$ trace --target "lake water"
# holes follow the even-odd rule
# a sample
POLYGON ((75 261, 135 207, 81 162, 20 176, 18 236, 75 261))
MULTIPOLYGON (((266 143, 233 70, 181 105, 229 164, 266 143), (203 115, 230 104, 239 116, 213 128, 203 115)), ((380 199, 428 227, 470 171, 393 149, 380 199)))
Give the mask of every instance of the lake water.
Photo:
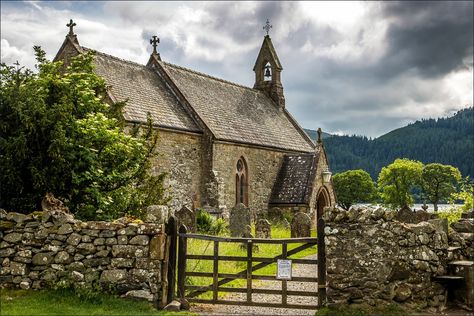
MULTIPOLYGON (((438 211, 442 211, 442 210, 450 208, 454 206, 455 207, 459 207, 463 205, 461 204, 438 204, 438 211)), ((422 210, 421 206, 424 204, 415 204, 410 208, 413 210, 422 210)), ((428 206, 427 212, 432 212, 434 211, 433 204, 427 204, 428 206)), ((367 206, 371 204, 369 204, 356 204, 358 205, 367 206)))

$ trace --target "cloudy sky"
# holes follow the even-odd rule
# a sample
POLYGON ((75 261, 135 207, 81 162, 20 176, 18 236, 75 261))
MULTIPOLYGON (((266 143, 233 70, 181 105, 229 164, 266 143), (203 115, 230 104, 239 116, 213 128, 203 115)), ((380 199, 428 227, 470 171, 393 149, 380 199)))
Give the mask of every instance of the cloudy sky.
POLYGON ((77 24, 75 31, 81 45, 140 63, 146 63, 152 49, 148 42, 151 35, 158 35, 161 40, 159 51, 163 60, 252 87, 255 77, 252 69, 265 33, 262 29, 267 17, 273 26, 270 34, 284 69, 282 75, 287 107, 303 127, 314 129, 320 127, 327 132, 364 135, 375 137, 418 119, 445 116, 473 104, 473 2, 452 1, 442 2, 199 2, 51 2, 35 1, 11 2, 1 1, 1 60, 8 64, 18 61, 30 67, 34 65, 32 45, 41 45, 52 59, 67 34, 66 24, 71 17, 77 24))

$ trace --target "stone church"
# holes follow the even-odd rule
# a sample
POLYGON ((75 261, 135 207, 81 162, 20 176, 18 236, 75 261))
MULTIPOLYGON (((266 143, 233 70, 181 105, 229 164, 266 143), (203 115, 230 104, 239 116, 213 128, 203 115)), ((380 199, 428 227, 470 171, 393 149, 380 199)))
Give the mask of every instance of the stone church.
POLYGON ((172 196, 171 209, 176 210, 183 205, 225 215, 239 202, 249 207, 255 216, 265 216, 269 210, 280 210, 289 211, 302 210, 314 216, 326 206, 334 205, 335 197, 331 183, 328 162, 323 145, 320 140, 315 144, 286 109, 281 74, 283 69, 269 34, 265 36, 254 66, 255 82, 253 87, 244 86, 163 61, 157 50, 158 39, 154 36, 150 43, 154 48, 146 65, 122 59, 81 46, 72 28, 76 25, 70 20, 69 31, 55 58, 66 62, 75 55, 90 51, 95 53, 95 72, 104 78, 108 86, 108 98, 113 102, 128 100, 122 114, 129 124, 138 124, 146 122, 148 112, 160 134, 160 139, 157 149, 160 155, 154 162, 154 172, 168 172, 166 183, 172 196))

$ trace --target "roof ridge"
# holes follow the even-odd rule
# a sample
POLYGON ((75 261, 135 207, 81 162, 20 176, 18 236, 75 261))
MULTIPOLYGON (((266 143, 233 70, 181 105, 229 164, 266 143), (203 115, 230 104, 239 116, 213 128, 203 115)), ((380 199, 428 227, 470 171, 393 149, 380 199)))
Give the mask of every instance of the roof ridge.
POLYGON ((254 89, 250 87, 246 86, 233 82, 220 78, 204 73, 188 68, 174 64, 167 62, 162 61, 160 62, 168 66, 169 66, 183 70, 202 76, 225 83, 242 88, 248 89, 255 92, 259 92, 259 90, 254 89))
MULTIPOLYGON (((163 64, 176 68, 190 72, 195 74, 215 80, 232 85, 239 87, 248 89, 255 92, 259 92, 256 90, 250 87, 246 86, 233 82, 217 77, 201 72, 185 67, 177 65, 172 63, 161 61, 163 64)), ((121 58, 99 51, 95 49, 88 48, 84 46, 80 47, 86 51, 92 51, 104 56, 108 57, 124 62, 135 65, 140 66, 146 67, 146 65, 142 64, 136 62, 121 58)))
POLYGON ((100 51, 82 46, 80 47, 86 51, 92 51, 101 55, 118 60, 119 61, 124 62, 138 66, 141 66, 146 68, 146 65, 142 64, 132 61, 117 57, 100 51))

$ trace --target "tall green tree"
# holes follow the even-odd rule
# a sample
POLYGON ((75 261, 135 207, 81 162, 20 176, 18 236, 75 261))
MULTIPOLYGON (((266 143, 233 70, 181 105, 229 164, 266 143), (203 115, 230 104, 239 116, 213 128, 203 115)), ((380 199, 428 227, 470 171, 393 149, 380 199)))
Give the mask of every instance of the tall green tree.
POLYGON ((405 159, 397 159, 391 164, 382 168, 378 178, 378 187, 381 192, 381 196, 385 204, 395 208, 405 207, 413 204, 414 198, 410 191, 421 183, 421 174, 423 166, 421 162, 404 158, 405 159))
POLYGON ((46 192, 51 192, 66 203, 73 212, 83 219, 109 219, 131 213, 137 214, 148 204, 166 203, 163 186, 164 174, 150 175, 150 159, 154 154, 158 135, 152 128, 151 120, 144 126, 132 128, 129 134, 124 132, 125 125, 120 113, 124 103, 106 104, 106 82, 93 72, 93 53, 82 54, 72 60, 67 67, 61 62, 51 62, 46 59, 44 51, 35 46, 37 72, 1 64, 0 113, 0 202, 4 208, 25 212, 34 210, 46 192))
POLYGON ((373 202, 377 196, 376 187, 370 175, 364 170, 359 169, 357 170, 351 170, 333 175, 333 183, 336 194, 338 205, 347 210, 355 203, 362 203, 373 202))
POLYGON ((435 212, 438 210, 438 204, 440 200, 449 198, 456 191, 456 187, 461 178, 461 174, 458 169, 450 165, 445 165, 437 163, 431 163, 424 166, 421 173, 421 184, 424 195, 433 203, 435 212))

